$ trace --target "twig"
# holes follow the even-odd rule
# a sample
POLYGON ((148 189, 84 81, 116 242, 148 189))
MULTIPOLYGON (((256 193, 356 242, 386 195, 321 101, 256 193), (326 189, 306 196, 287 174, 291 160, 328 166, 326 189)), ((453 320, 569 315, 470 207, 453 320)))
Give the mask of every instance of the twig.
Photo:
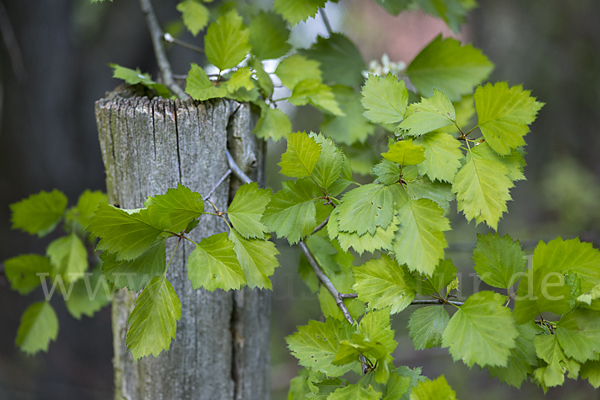
POLYGON ((325 220, 322 222, 315 228, 314 229, 311 234, 315 234, 316 233, 322 229, 326 226, 330 218, 330 216, 327 216, 325 220))
POLYGON ((163 36, 164 40, 167 42, 179 45, 180 46, 199 53, 204 54, 204 49, 201 48, 183 41, 173 37, 171 34, 167 33, 166 32, 163 36))
POLYGON ((163 82, 170 90, 182 100, 186 100, 191 97, 174 81, 170 64, 166 55, 165 49, 163 45, 163 33, 151 3, 150 0, 140 0, 140 4, 143 15, 144 14, 151 36, 153 46, 157 62, 163 82))
POLYGON ((333 32, 328 18, 323 7, 320 10, 321 16, 325 25, 327 31, 330 36, 331 36, 333 32))
POLYGON ((216 190, 225 180, 232 172, 231 168, 230 170, 229 168, 227 171, 220 179, 211 190, 203 199, 203 201, 207 201, 212 195, 216 190))
POLYGON ((243 182, 247 184, 254 182, 241 170, 241 169, 236 163, 235 161, 228 150, 226 150, 227 159, 229 166, 229 167, 235 176, 243 182))
POLYGON ((464 302, 456 301, 445 300, 435 299, 427 299, 423 300, 414 300, 409 304, 412 305, 418 305, 433 304, 431 305, 440 304, 446 304, 446 303, 455 305, 456 306, 460 306, 464 305, 464 302))

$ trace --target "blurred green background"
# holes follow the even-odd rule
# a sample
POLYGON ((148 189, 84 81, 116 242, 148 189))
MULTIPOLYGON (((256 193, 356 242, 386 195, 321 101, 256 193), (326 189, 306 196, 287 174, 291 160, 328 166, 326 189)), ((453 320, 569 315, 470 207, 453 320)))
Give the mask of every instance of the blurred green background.
MULTIPOLYGON (((104 176, 94 119, 93 102, 120 83, 111 78, 110 62, 157 74, 154 59, 144 20, 135 1, 118 0, 113 3, 90 5, 87 0, 39 0, 35 2, 0 0, 0 22, 3 40, 0 46, 0 261, 25 252, 43 252, 51 237, 40 240, 10 229, 8 205, 40 190, 61 189, 74 202, 83 189, 104 189, 104 176)), ((480 48, 497 65, 490 81, 506 80, 511 85, 521 84, 545 104, 527 137, 527 181, 518 182, 511 192, 513 199, 499 226, 500 235, 509 234, 531 252, 539 240, 578 237, 600 247, 600 131, 600 2, 596 0, 481 0, 458 37, 480 48)), ((29 357, 15 350, 14 341, 21 314, 30 302, 43 298, 40 291, 23 298, 13 291, 0 275, 0 399, 112 399, 112 341, 108 306, 94 317, 75 321, 62 306, 56 306, 61 325, 58 340, 50 345, 49 353, 29 357)), ((414 11, 395 17, 388 15, 372 0, 342 0, 326 7, 334 29, 344 32, 356 42, 367 63, 387 53, 392 61, 410 62, 420 49, 441 32, 451 34, 441 21, 414 11)), ((393 318, 399 344, 395 354, 396 365, 423 366, 423 374, 433 379, 443 373, 461 399, 591 399, 600 397, 587 382, 567 380, 564 387, 550 390, 544 398, 542 390, 526 382, 520 391, 489 378, 487 372, 453 362, 446 350, 435 349, 415 352, 405 327, 410 309, 393 318)), ((319 303, 297 274, 299 251, 278 240, 281 265, 274 275, 272 331, 272 375, 273 399, 286 399, 289 380, 294 376, 298 365, 285 346, 284 338, 310 319, 320 319, 319 303)), ((446 235, 450 246, 447 252, 462 273, 461 294, 470 295, 475 283, 470 256, 477 234, 487 232, 485 226, 476 227, 452 210, 450 214, 453 230, 446 235)), ((295 46, 307 46, 326 31, 319 16, 295 27, 291 40, 295 46)), ((294 130, 318 131, 322 117, 308 107, 301 107, 293 114, 294 130)), ((183 48, 172 48, 169 53, 176 73, 185 73, 190 62, 205 62, 183 48)), ((154 0, 160 20, 165 24, 178 18, 175 0, 154 0)), ((277 162, 286 145, 270 143, 267 171, 278 171, 277 162)), ((280 175, 271 173, 268 186, 280 188, 280 175)), ((242 3, 245 8, 250 3, 269 6, 269 0, 242 3)), ((186 36, 185 40, 201 44, 201 37, 186 36)))

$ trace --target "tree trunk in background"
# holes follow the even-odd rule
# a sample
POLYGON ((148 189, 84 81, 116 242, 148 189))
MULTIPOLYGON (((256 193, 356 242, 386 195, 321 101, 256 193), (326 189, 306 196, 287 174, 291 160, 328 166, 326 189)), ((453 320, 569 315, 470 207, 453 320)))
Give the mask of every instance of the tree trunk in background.
MULTIPOLYGON (((132 400, 163 399, 269 399, 269 378, 270 364, 269 349, 270 292, 256 289, 226 292, 218 289, 211 293, 203 289, 192 290, 184 264, 194 245, 183 241, 170 265, 167 275, 182 303, 182 316, 177 325, 177 333, 168 352, 163 352, 156 358, 149 356, 134 362, 125 344, 128 318, 137 296, 125 290, 116 292, 113 302, 114 368, 115 372, 115 398, 132 400)), ((106 169, 107 192, 111 203, 122 208, 139 208, 148 196, 161 194, 180 183, 203 195, 207 194, 227 171, 226 150, 227 145, 240 166, 262 184, 264 147, 250 135, 256 121, 248 105, 230 101, 198 102, 141 97, 126 98, 110 97, 96 102, 96 116, 103 159, 106 169)), ((218 218, 203 216, 198 227, 190 235, 195 241, 226 230, 224 222, 218 218)), ((236 178, 231 178, 220 186, 210 198, 219 210, 226 210, 231 191, 240 186, 236 178)), ((176 244, 167 242, 167 255, 171 254, 176 244)))

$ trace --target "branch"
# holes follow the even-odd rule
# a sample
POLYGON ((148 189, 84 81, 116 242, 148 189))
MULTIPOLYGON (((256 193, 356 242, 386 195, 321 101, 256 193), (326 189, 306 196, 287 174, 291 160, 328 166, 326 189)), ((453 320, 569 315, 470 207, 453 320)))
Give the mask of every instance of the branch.
POLYGON ((203 201, 205 201, 209 199, 216 190, 225 180, 232 172, 231 168, 230 170, 229 168, 227 171, 220 179, 211 190, 203 199, 203 201))
POLYGON ((182 100, 186 100, 191 97, 174 81, 170 64, 166 55, 165 49, 162 41, 163 37, 163 33, 151 3, 150 0, 140 0, 140 6, 143 14, 144 14, 151 36, 153 46, 157 62, 161 75, 163 81, 166 86, 182 100))
POLYGON ((244 183, 248 184, 253 182, 241 169, 236 163, 229 151, 230 150, 226 150, 227 160, 230 168, 234 175, 244 183))

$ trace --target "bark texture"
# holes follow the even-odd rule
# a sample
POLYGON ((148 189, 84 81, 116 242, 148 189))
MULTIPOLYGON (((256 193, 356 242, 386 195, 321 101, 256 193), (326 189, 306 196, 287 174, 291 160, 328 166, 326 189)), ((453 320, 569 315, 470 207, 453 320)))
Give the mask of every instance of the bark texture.
MULTIPOLYGON (((270 294, 264 291, 246 289, 236 292, 192 290, 184 264, 194 245, 184 241, 171 263, 167 276, 182 302, 182 316, 177 325, 177 334, 168 352, 163 352, 156 358, 149 356, 134 362, 125 342, 129 316, 137 295, 123 290, 117 292, 113 301, 113 317, 115 388, 115 398, 132 400, 165 399, 269 399, 269 340, 270 294)), ((162 194, 179 182, 203 195, 207 194, 227 171, 226 148, 229 142, 232 155, 239 165, 255 178, 262 179, 262 148, 250 134, 256 121, 248 105, 226 100, 199 102, 140 97, 125 98, 113 95, 96 102, 96 116, 102 155, 106 170, 106 184, 110 202, 123 208, 139 208, 148 196, 162 194)), ((227 229, 221 218, 202 216, 199 227, 190 234, 195 241, 227 229)), ((233 177, 217 189, 210 199, 219 210, 226 210, 231 189, 240 186, 233 177)), ((172 243, 167 242, 167 256, 174 250, 174 238, 172 243)))

